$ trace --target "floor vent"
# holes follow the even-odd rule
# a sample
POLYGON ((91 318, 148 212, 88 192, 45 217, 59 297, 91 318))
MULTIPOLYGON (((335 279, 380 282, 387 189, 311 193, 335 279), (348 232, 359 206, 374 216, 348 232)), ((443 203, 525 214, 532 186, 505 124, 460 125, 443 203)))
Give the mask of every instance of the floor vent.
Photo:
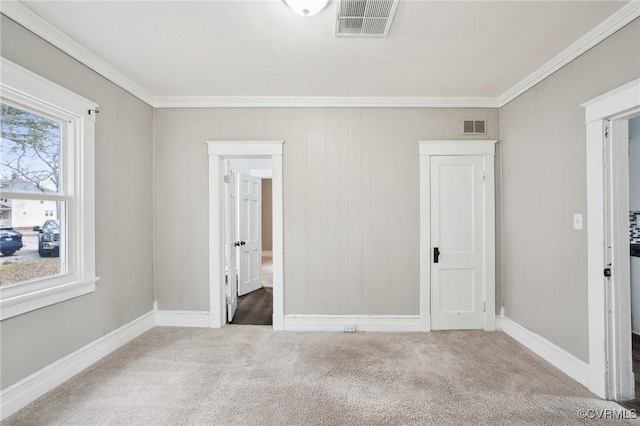
POLYGON ((486 120, 469 120, 465 119, 463 122, 463 135, 482 135, 486 134, 486 120))
POLYGON ((399 0, 338 0, 337 9, 336 32, 336 36, 343 37, 384 37, 388 35, 399 0))

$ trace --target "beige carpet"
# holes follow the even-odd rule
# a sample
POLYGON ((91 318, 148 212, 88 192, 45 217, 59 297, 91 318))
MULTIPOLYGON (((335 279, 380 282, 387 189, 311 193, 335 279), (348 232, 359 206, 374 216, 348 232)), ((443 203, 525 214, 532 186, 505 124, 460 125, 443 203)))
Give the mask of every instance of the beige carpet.
MULTIPOLYGON (((501 332, 364 333, 272 332, 270 327, 231 325, 220 330, 185 328, 155 328, 109 356, 8 419, 5 425, 189 425, 193 424, 256 425, 395 425, 407 424, 566 425, 583 423, 576 414, 579 409, 621 409, 618 404, 601 400, 501 332)), ((623 420, 606 420, 606 425, 625 424, 623 420)))
POLYGON ((270 256, 262 256, 262 287, 273 287, 273 258, 270 256))

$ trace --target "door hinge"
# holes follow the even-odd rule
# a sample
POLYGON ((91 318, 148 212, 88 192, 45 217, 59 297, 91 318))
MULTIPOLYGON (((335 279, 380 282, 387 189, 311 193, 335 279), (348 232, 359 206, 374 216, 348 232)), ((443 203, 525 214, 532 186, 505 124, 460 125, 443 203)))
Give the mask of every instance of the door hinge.
POLYGON ((225 285, 228 285, 228 281, 229 275, 227 274, 225 274, 225 285))
POLYGON ((483 302, 483 312, 487 311, 486 310, 486 302, 483 302))
POLYGON ((225 175, 224 178, 224 182, 226 183, 230 183, 231 180, 231 176, 229 175, 225 175))
POLYGON ((485 182, 486 180, 486 173, 484 170, 482 173, 482 182, 485 182))
POLYGON ((231 304, 231 296, 227 296, 226 298, 226 302, 227 304, 231 304))

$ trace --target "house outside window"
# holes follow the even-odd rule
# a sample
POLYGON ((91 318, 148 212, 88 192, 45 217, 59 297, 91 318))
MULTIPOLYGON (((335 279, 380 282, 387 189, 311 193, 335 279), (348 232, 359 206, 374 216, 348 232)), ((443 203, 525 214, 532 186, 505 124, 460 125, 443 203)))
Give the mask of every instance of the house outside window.
POLYGON ((96 104, 1 57, 2 79, 0 83, 0 111, 2 138, 0 157, 0 242, 2 246, 0 261, 0 320, 95 291, 95 241, 94 170, 95 116, 96 104))

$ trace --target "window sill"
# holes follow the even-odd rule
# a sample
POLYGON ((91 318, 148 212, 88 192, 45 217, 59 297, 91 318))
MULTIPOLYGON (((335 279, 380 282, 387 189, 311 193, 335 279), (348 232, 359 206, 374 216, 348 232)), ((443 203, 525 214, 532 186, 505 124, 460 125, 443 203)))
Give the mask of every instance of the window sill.
MULTIPOLYGON (((81 281, 74 281, 48 287, 35 291, 28 292, 3 299, 0 302, 0 320, 4 320, 16 316, 38 309, 90 293, 94 292, 99 276, 92 279, 81 281)), ((4 292, 0 291, 0 295, 4 292)))

